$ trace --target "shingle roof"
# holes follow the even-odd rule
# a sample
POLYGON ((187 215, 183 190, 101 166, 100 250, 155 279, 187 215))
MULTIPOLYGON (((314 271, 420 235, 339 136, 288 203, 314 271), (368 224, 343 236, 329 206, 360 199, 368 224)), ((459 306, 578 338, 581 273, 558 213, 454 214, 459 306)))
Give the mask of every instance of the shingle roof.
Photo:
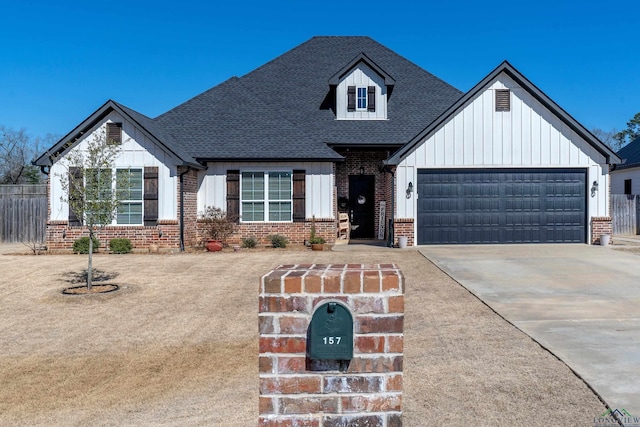
POLYGON ((188 153, 168 134, 154 121, 138 112, 127 107, 112 100, 109 100, 99 108, 38 158, 32 162, 34 165, 43 166, 51 166, 55 160, 72 148, 83 136, 88 131, 101 122, 107 117, 110 112, 115 111, 129 120, 135 123, 137 127, 143 130, 153 141, 161 146, 181 165, 190 166, 198 168, 203 167, 188 153))
POLYGON ((234 77, 165 113, 154 120, 196 159, 316 159, 337 160, 342 158, 325 144, 401 146, 407 142, 462 95, 458 90, 368 37, 315 37, 240 78, 234 77), (329 94, 329 79, 358 55, 363 53, 397 81, 388 102, 388 120, 336 120, 332 105, 325 99, 329 94))
POLYGON ((640 166, 640 136, 625 146, 616 153, 622 159, 624 163, 617 166, 617 169, 621 169, 640 166))

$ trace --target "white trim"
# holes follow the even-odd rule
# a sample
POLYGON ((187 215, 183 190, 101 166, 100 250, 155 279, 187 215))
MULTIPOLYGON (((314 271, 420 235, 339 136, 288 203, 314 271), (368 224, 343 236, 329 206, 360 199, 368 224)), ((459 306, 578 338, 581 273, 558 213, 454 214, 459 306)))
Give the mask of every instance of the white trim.
POLYGON ((293 223, 293 170, 285 169, 279 169, 267 170, 254 168, 240 169, 239 186, 239 208, 240 222, 248 224, 255 223, 293 223), (269 197, 269 178, 271 173, 289 173, 290 193, 290 199, 281 199, 271 200, 269 197), (262 173, 264 186, 262 199, 254 199, 244 200, 242 196, 243 192, 243 173, 262 173), (269 220, 269 202, 286 202, 290 203, 290 215, 289 220, 279 221, 269 220), (243 202, 263 203, 264 209, 264 219, 261 221, 255 220, 251 221, 243 220, 243 202))

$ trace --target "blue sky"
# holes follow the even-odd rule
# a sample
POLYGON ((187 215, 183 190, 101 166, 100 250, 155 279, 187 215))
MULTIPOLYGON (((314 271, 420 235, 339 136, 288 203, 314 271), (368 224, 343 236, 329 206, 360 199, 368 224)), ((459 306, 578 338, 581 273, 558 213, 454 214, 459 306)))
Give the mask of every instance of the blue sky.
POLYGON ((490 2, 462 1, 341 1, 327 0, 241 1, 113 1, 107 2, 0 0, 0 124, 15 129, 26 128, 30 136, 65 135, 107 100, 115 100, 152 118, 235 75, 241 76, 316 35, 367 35, 465 92, 506 59, 587 128, 622 129, 640 108, 640 50, 638 43, 638 21, 640 2, 634 1, 551 1, 523 2, 498 0, 490 2))

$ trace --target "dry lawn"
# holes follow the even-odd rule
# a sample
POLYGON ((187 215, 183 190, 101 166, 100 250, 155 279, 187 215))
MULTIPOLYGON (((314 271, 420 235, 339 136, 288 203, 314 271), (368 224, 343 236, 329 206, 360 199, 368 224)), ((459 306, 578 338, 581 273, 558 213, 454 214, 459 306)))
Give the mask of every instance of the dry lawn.
POLYGON ((282 250, 156 255, 96 255, 93 263, 109 280, 122 286, 119 292, 96 296, 64 296, 60 293, 86 266, 86 255, 0 256, 0 425, 127 426, 131 425, 220 426, 256 426, 258 393, 257 354, 257 294, 259 277, 280 263, 398 263, 406 277, 406 294, 404 424, 408 426, 445 425, 527 426, 542 425, 584 426, 593 424, 593 417, 607 410, 595 394, 562 363, 484 305, 416 251, 371 248, 349 252, 282 250))

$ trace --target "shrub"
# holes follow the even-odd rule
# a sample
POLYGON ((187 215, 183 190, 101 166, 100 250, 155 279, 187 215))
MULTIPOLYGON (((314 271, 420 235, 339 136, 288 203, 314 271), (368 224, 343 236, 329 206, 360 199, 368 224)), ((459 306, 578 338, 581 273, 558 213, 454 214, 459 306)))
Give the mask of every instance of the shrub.
POLYGON ((132 244, 130 239, 124 238, 114 238, 109 241, 109 248, 111 252, 118 254, 124 254, 132 252, 132 244))
POLYGON ((227 238, 231 236, 234 233, 236 224, 235 225, 236 218, 227 216, 227 213, 220 208, 212 206, 207 206, 204 211, 199 214, 199 221, 203 224, 209 239, 220 241, 226 246, 227 238))
POLYGON ((318 236, 314 236, 309 239, 309 244, 322 244, 326 243, 326 240, 322 237, 318 236))
POLYGON ((284 236, 277 234, 273 235, 271 235, 267 236, 267 238, 271 243, 273 248, 285 248, 289 242, 287 238, 284 236))
POLYGON ((241 239, 242 243, 242 248, 255 248, 257 245, 257 241, 255 237, 246 237, 248 238, 243 238, 241 239))
MULTIPOLYGON (((78 239, 74 241, 73 246, 73 252, 81 254, 89 254, 89 237, 85 236, 78 239)), ((93 241, 93 253, 97 252, 100 245, 100 241, 94 236, 93 241)))

